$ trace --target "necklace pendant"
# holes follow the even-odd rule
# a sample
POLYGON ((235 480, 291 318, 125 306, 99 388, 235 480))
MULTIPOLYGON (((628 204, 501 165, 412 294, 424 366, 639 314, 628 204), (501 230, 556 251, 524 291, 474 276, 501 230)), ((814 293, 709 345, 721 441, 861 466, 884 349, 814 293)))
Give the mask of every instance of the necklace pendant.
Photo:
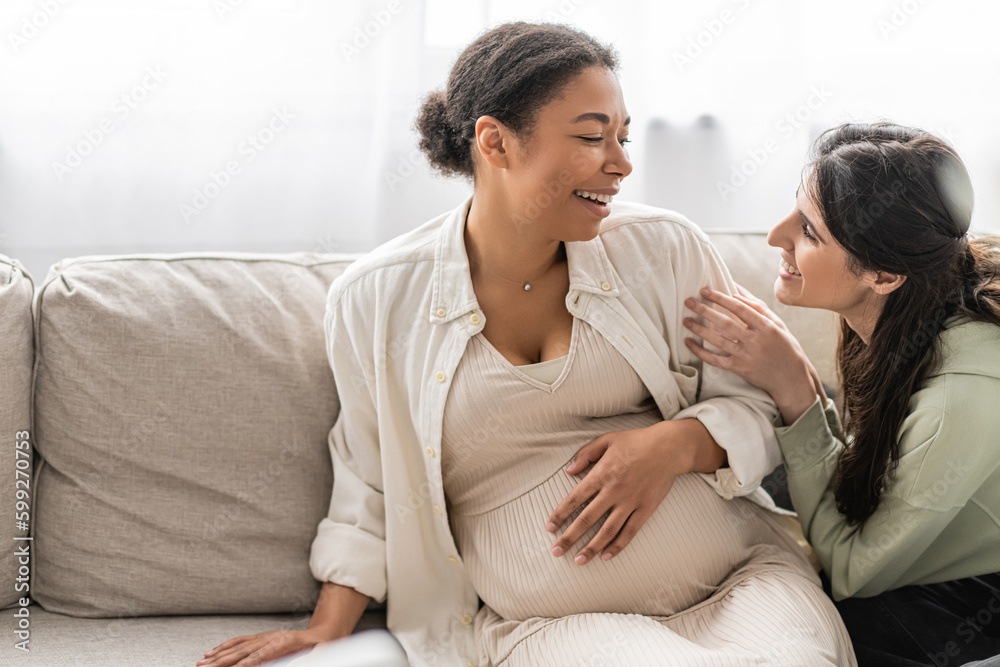
POLYGON ((530 291, 531 287, 530 284, 525 283, 524 286, 524 290, 526 291, 530 291))

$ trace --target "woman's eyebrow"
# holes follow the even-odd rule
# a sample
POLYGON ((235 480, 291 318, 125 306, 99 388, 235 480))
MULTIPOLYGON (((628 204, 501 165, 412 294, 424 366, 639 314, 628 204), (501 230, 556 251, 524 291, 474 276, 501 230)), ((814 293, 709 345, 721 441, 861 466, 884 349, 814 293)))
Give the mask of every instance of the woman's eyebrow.
MULTIPOLYGON (((582 114, 573 120, 572 123, 577 123, 589 120, 595 120, 604 124, 610 124, 610 117, 606 114, 598 112, 589 112, 582 114)), ((630 124, 631 118, 630 115, 622 124, 626 126, 630 124)))
POLYGON ((809 227, 814 235, 821 241, 823 241, 823 239, 816 229, 816 227, 812 223, 802 211, 797 209, 797 211, 804 221, 809 227))

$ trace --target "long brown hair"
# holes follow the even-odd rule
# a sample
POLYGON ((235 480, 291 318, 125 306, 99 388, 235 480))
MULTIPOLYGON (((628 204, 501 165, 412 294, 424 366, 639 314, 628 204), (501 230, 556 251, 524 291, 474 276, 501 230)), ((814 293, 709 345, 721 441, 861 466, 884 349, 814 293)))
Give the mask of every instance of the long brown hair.
POLYGON ((909 399, 941 358, 936 342, 946 320, 955 314, 1000 325, 999 239, 992 237, 971 238, 968 232, 974 203, 971 182, 964 164, 951 146, 923 130, 887 123, 842 125, 825 132, 815 143, 808 189, 834 239, 848 252, 848 268, 857 275, 865 271, 880 271, 907 276, 903 284, 888 295, 867 346, 842 317, 837 361, 843 390, 846 432, 853 438, 839 459, 836 487, 837 508, 853 525, 864 521, 876 510, 887 481, 899 461, 898 432, 908 412, 909 399))

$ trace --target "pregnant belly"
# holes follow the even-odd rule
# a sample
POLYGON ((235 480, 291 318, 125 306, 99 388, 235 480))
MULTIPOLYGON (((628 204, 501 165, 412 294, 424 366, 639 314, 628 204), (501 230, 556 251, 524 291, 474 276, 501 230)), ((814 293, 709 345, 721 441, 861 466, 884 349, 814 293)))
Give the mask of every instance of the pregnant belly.
POLYGON ((757 543, 781 541, 763 515, 767 511, 744 498, 724 500, 696 473, 679 476, 665 499, 625 549, 609 562, 596 558, 581 566, 572 560, 601 527, 602 519, 560 559, 551 555, 551 547, 568 523, 554 535, 543 528, 550 513, 580 479, 559 470, 537 487, 507 503, 482 514, 466 515, 453 511, 451 519, 456 542, 478 595, 494 610, 507 620, 522 620, 532 617, 556 617, 587 612, 613 612, 668 616, 688 608, 709 597, 757 543))

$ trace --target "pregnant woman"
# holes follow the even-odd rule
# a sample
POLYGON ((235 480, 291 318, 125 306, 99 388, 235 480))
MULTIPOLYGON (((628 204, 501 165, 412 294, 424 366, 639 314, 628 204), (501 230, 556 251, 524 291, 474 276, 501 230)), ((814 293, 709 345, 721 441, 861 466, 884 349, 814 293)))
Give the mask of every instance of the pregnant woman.
POLYGON ((629 125, 611 51, 588 36, 560 25, 505 24, 481 36, 457 58, 445 91, 429 96, 417 121, 430 164, 447 174, 472 177, 473 195, 455 209, 381 246, 350 266, 331 286, 326 312, 327 349, 342 405, 330 438, 335 480, 329 516, 320 523, 309 566, 324 588, 307 631, 236 638, 219 646, 202 665, 242 665, 351 633, 370 598, 387 601, 387 626, 404 646, 412 665, 854 665, 854 657, 845 628, 800 547, 783 529, 758 484, 780 459, 771 424, 777 410, 767 394, 736 375, 706 367, 683 345, 683 298, 706 282, 729 294, 734 283, 704 234, 682 216, 661 209, 610 202, 632 169, 625 147, 629 125), (603 454, 592 468, 569 473, 565 468, 582 447, 603 454), (547 526, 554 510, 568 497, 569 527, 547 526), (579 539, 584 546, 572 559, 562 553, 579 539))
POLYGON ((937 137, 913 128, 881 123, 845 125, 831 130, 818 140, 815 158, 797 194, 796 209, 770 232, 769 243, 783 252, 774 295, 784 304, 833 310, 842 316, 839 358, 847 416, 844 426, 792 334, 764 304, 745 292, 735 298, 709 290, 705 297, 714 307, 692 300, 690 306, 704 321, 687 323, 692 332, 717 346, 718 355, 689 340, 688 346, 708 364, 733 371, 771 393, 780 409, 777 432, 787 466, 790 494, 806 535, 819 556, 862 666, 885 667, 965 665, 969 660, 1000 656, 1000 440, 996 422, 1000 403, 1000 249, 997 237, 969 238, 973 193, 968 173, 955 151, 937 137))

